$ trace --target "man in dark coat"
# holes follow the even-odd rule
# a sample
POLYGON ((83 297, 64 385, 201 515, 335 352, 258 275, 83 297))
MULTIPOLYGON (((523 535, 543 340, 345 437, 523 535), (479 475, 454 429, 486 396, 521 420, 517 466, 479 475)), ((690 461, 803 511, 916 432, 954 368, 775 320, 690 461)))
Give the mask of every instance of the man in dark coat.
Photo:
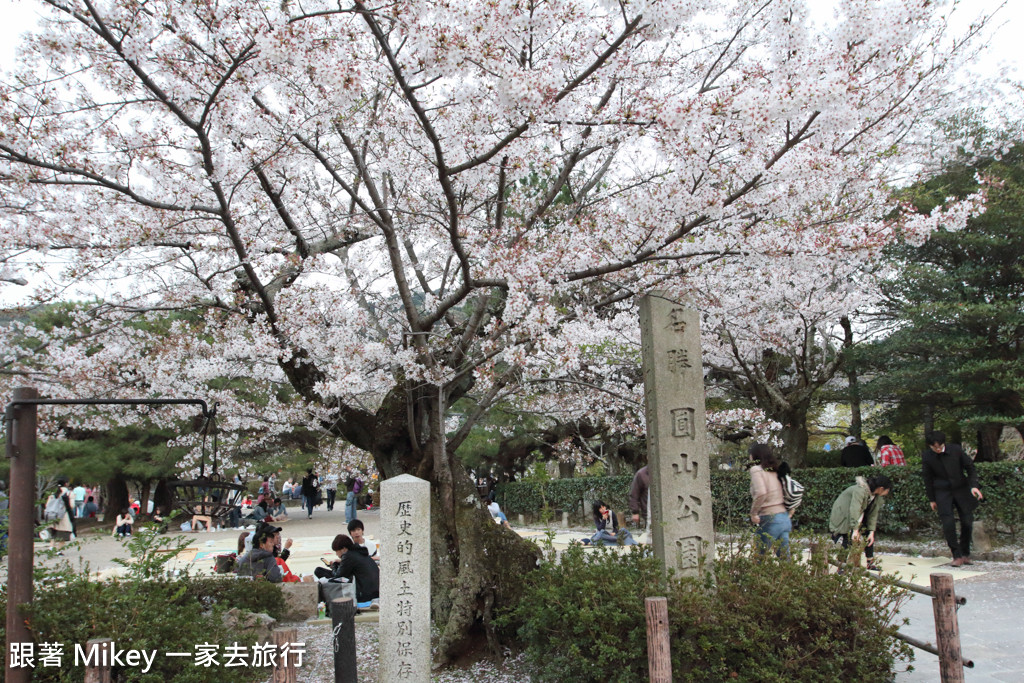
POLYGON ((845 445, 841 452, 841 465, 844 467, 865 467, 874 465, 874 460, 869 448, 852 435, 846 438, 845 445))
POLYGON ((971 565, 970 548, 972 536, 973 511, 983 496, 979 488, 974 462, 958 445, 945 443, 946 439, 944 433, 937 431, 929 434, 926 439, 928 447, 922 454, 922 474, 931 508, 939 513, 944 535, 953 557, 952 566, 971 565), (959 516, 961 531, 959 542, 957 538, 954 508, 959 516))
POLYGON ((630 490, 628 503, 634 523, 639 523, 641 519, 645 519, 645 527, 649 529, 650 525, 649 507, 650 477, 649 466, 646 465, 637 471, 633 478, 630 490))

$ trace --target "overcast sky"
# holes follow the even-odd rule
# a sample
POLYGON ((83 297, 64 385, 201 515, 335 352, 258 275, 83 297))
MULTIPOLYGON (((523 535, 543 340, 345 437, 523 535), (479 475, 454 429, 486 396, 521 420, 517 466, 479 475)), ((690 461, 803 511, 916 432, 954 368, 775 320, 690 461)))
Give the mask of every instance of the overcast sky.
MULTIPOLYGON (((1005 66, 1011 69, 1010 76, 1016 80, 1024 80, 1024 59, 1020 45, 1021 37, 1024 33, 1024 2, 1016 0, 965 0, 961 4, 963 9, 958 10, 953 16, 961 15, 958 25, 964 26, 979 12, 1000 8, 995 23, 998 27, 989 43, 989 52, 978 65, 978 72, 987 75, 994 75, 998 69, 1005 66)), ((38 0, 0 0, 0 68, 6 71, 13 63, 18 36, 33 24, 37 15, 38 0)), ((811 3, 817 12, 828 3, 815 0, 811 3)))

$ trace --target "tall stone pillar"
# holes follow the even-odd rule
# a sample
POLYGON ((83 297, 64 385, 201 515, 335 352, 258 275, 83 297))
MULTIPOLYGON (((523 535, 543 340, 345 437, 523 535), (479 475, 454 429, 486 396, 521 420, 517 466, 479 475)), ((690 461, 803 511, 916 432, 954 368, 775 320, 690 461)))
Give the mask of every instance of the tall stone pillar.
POLYGON ((431 675, 430 596, 430 558, 431 536, 429 482, 406 473, 384 481, 380 486, 381 549, 379 643, 381 683, 429 683, 431 675))
POLYGON ((652 538, 655 553, 665 565, 683 576, 696 576, 703 568, 709 568, 714 554, 714 538, 709 463, 706 436, 705 398, 698 312, 682 302, 672 300, 660 291, 640 298, 640 313, 649 471, 651 475, 652 538))

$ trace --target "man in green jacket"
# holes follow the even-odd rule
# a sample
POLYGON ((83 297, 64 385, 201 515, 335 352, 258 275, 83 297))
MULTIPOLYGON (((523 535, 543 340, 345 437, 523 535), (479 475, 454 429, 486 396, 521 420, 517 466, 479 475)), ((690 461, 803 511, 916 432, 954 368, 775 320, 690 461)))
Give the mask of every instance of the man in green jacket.
POLYGON ((877 475, 869 478, 857 477, 856 483, 843 491, 833 504, 829 524, 833 542, 841 542, 844 549, 849 548, 851 539, 855 542, 861 539, 860 528, 862 523, 869 532, 865 549, 868 570, 878 569, 874 559, 875 531, 879 514, 882 507, 882 498, 889 494, 892 488, 892 481, 886 475, 877 475))

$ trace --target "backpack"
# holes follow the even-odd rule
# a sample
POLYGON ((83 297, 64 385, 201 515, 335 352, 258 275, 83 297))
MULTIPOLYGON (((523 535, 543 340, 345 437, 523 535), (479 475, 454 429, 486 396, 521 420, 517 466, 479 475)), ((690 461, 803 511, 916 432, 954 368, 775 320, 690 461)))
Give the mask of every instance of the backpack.
POLYGON ((62 498, 59 496, 51 496, 48 500, 44 509, 44 519, 50 521, 61 519, 65 510, 62 498))
POLYGON ((793 510, 801 504, 804 491, 804 486, 788 474, 784 477, 783 486, 783 496, 785 507, 789 510, 793 510))

